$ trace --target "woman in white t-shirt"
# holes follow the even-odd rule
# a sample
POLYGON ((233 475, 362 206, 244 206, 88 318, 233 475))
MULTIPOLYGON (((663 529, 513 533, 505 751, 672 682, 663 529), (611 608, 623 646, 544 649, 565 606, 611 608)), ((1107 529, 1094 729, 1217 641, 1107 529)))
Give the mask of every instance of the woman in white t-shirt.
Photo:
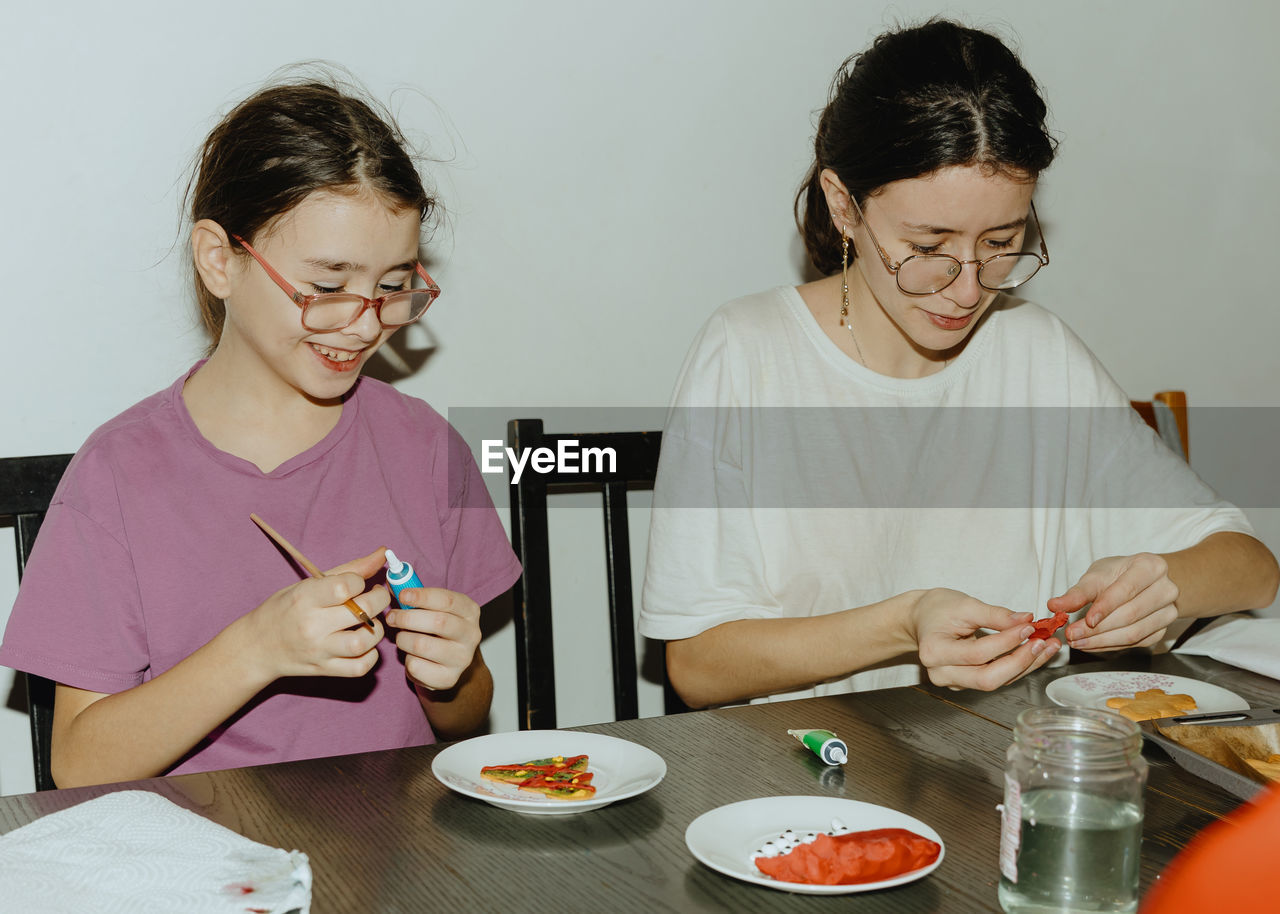
POLYGON ((1274 597, 1280 572, 1238 508, 1222 501, 1139 421, 1124 393, 1078 338, 1048 311, 1008 296, 1049 261, 1032 202, 1037 177, 1055 156, 1038 87, 1013 53, 991 34, 938 20, 883 35, 840 68, 818 127, 813 167, 797 198, 798 219, 811 260, 826 279, 742 298, 719 309, 704 327, 685 361, 664 435, 640 625, 642 634, 667 641, 668 677, 687 703, 696 706, 904 685, 926 676, 937 685, 994 689, 1043 665, 1060 652, 1057 637, 1031 638, 1035 617, 1075 614, 1063 630, 1069 644, 1092 651, 1154 645, 1177 619, 1266 606, 1274 597))

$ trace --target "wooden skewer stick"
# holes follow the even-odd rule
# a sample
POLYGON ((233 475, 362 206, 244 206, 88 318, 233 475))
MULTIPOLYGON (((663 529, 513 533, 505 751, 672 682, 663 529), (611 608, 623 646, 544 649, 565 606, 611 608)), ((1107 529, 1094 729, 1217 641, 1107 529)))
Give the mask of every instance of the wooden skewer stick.
MULTIPOLYGON (((290 555, 304 570, 314 578, 321 578, 325 576, 316 565, 307 558, 281 535, 255 513, 251 513, 250 517, 266 534, 290 555)), ((374 627, 369 617, 352 599, 347 599, 344 604, 360 622, 373 631, 374 627)))

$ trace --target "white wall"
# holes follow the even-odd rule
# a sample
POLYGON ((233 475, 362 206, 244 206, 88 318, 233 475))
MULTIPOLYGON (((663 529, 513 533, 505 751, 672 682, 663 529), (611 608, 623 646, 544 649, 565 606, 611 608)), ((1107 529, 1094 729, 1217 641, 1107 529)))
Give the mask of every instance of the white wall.
MULTIPOLYGON (((626 5, 593 2, 226 2, 213 7, 126 0, 72 14, 28 3, 6 13, 5 55, 1 56, 0 249, 4 251, 4 402, 0 403, 0 455, 71 451, 104 419, 172 381, 203 348, 188 305, 179 210, 189 156, 219 115, 281 64, 322 57, 348 67, 399 111, 403 126, 442 162, 428 167, 451 218, 432 247, 432 271, 446 292, 425 326, 410 329, 401 344, 410 361, 434 346, 430 361, 397 383, 439 407, 508 406, 513 415, 551 406, 663 406, 685 348, 710 309, 729 297, 802 277, 789 204, 808 157, 813 113, 823 102, 833 68, 887 24, 939 11, 1016 36, 1062 136, 1061 158, 1044 178, 1038 197, 1053 264, 1035 280, 1033 296, 1063 314, 1133 395, 1188 389, 1195 405, 1277 405, 1273 220, 1280 208, 1279 7, 1271 2, 974 2, 952 7, 907 3, 652 0, 626 5)), ((603 577, 594 564, 599 518, 587 511, 561 512, 577 546, 557 552, 558 607, 574 613, 586 628, 586 607, 598 605, 603 577)), ((0 793, 30 789, 24 716, 0 709, 0 793)), ((515 727, 511 626, 485 643, 498 683, 496 730, 515 727)), ((1226 442, 1197 437, 1193 421, 1193 461, 1211 483, 1231 465, 1226 442)), ((573 614, 564 616, 561 648, 591 657, 577 672, 604 680, 603 646, 576 643, 573 614)), ((1280 547, 1280 511, 1251 512, 1271 547, 1280 547)), ((561 709, 563 725, 609 713, 571 701, 561 709)), ((0 618, 17 585, 0 575, 0 618)))

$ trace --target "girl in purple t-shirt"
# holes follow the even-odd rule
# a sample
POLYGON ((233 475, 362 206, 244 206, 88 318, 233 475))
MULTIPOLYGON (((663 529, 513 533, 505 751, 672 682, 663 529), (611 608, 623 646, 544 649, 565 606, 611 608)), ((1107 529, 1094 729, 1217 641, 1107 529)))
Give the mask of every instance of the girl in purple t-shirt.
POLYGON ((440 292, 419 262, 420 228, 434 207, 394 125, 348 89, 309 80, 266 88, 235 107, 206 139, 189 192, 192 256, 202 320, 213 340, 208 357, 168 390, 147 399, 96 431, 76 456, 47 516, 0 651, 0 662, 58 681, 52 743, 53 777, 65 786, 416 744, 472 731, 487 717, 493 682, 480 653, 480 605, 508 588, 520 571, 465 445, 431 407, 359 375, 365 363, 396 329, 419 319, 440 292), (368 584, 383 567, 385 545, 405 554, 429 586, 403 593, 404 608, 390 609, 386 587, 368 584), (323 579, 302 578, 283 553, 249 524, 254 510, 327 571, 323 579), (349 597, 374 621, 354 626, 349 597))

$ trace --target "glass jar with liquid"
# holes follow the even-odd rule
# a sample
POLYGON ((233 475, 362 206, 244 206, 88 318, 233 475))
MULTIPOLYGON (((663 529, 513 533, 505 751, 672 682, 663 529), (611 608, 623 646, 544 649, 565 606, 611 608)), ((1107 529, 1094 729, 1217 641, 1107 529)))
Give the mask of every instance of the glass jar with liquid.
POLYGON ((1118 914, 1137 911, 1139 901, 1139 871, 1147 761, 1141 756, 1142 733, 1135 723, 1113 712, 1080 708, 1052 707, 1024 710, 1018 717, 1007 757, 1000 857, 999 903, 1007 914, 1118 914))

